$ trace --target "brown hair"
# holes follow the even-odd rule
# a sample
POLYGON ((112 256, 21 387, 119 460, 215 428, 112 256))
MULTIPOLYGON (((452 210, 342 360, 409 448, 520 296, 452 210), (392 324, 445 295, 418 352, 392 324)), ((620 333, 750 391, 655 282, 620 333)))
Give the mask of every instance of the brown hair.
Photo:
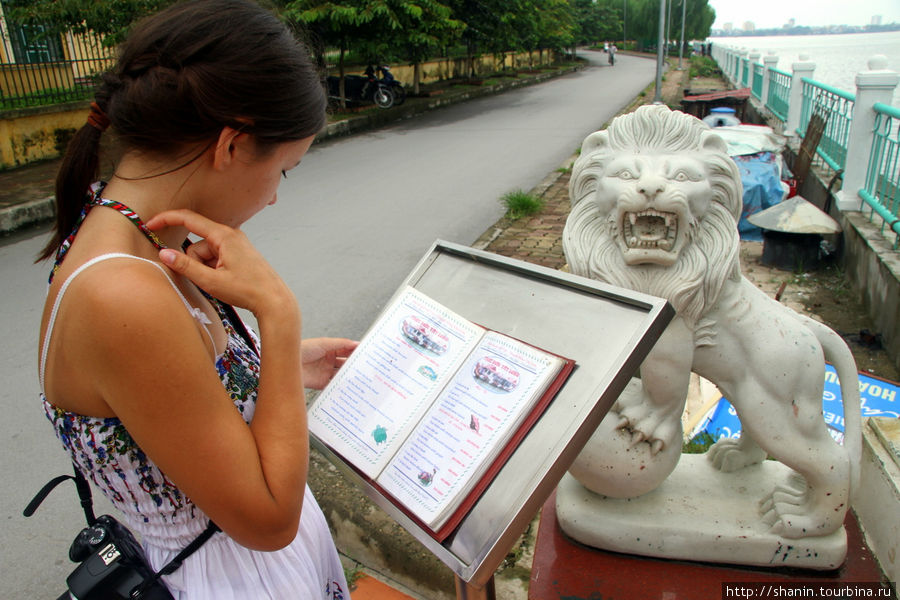
MULTIPOLYGON (((109 120, 123 149, 164 154, 178 152, 186 145, 213 140, 226 125, 253 135, 262 148, 283 142, 307 138, 324 127, 326 101, 320 80, 307 52, 273 13, 248 0, 190 0, 170 7, 137 23, 120 49, 116 66, 103 75, 94 100, 109 120)), ((90 184, 98 178, 100 130, 87 122, 74 136, 63 159, 56 183, 56 225, 54 235, 40 254, 39 260, 50 257, 71 231, 82 208, 90 184)))

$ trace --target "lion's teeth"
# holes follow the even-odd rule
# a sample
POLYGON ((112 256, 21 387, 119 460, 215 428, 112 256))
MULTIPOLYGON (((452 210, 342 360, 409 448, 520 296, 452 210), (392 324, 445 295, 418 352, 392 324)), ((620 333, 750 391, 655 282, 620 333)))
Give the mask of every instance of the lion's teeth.
POLYGON ((632 226, 636 224, 637 215, 633 212, 629 212, 628 215, 629 221, 632 226))
POLYGON ((628 243, 629 241, 629 246, 633 247, 636 246, 638 241, 636 237, 634 236, 633 236, 629 238, 628 243))
POLYGON ((674 220, 674 215, 670 214, 672 213, 667 213, 665 217, 665 221, 666 227, 671 227, 674 220))

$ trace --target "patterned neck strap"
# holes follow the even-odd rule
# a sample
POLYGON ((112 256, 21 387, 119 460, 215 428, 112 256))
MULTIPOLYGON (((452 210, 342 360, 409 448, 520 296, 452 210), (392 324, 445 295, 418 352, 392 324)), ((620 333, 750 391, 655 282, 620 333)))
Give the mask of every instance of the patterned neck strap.
POLYGON ((64 241, 57 252, 55 262, 48 281, 52 282, 54 276, 59 269, 64 258, 71 246, 79 229, 91 208, 95 206, 105 206, 116 210, 130 220, 149 240, 157 249, 164 249, 165 245, 155 233, 147 228, 136 212, 120 202, 102 198, 102 193, 105 187, 103 182, 92 185, 88 200, 82 210, 70 234, 64 241))

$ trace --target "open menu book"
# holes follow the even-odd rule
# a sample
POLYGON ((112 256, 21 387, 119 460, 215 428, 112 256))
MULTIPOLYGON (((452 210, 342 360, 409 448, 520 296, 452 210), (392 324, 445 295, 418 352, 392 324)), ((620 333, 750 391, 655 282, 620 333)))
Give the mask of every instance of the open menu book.
POLYGON ((439 542, 453 531, 571 373, 574 362, 472 323, 413 288, 408 286, 385 310, 326 389, 316 399, 309 412, 310 433, 333 450, 439 542))

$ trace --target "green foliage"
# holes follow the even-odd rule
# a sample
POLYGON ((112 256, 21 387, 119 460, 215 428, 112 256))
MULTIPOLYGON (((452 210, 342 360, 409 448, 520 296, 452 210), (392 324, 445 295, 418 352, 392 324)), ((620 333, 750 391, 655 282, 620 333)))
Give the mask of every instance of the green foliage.
POLYGON ((690 67, 689 76, 690 78, 699 77, 712 77, 721 75, 718 65, 710 56, 690 56, 690 67))
MULTIPOLYGON (((659 0, 627 0, 626 25, 628 38, 640 40, 647 45, 655 46, 659 36, 659 13, 660 5, 659 0)), ((685 40, 698 39, 704 39, 709 36, 712 24, 715 20, 715 10, 708 4, 708 0, 682 0, 687 3, 684 7, 684 32, 685 40)), ((671 20, 668 32, 671 39, 677 41, 681 37, 682 19, 682 6, 679 1, 671 9, 671 20)))
POLYGON ((624 35, 623 24, 623 3, 618 0, 571 0, 572 9, 576 26, 575 43, 579 45, 612 40, 622 40, 624 35))
POLYGON ((356 590, 357 583, 360 579, 366 576, 365 572, 357 565, 349 568, 345 566, 343 569, 347 583, 351 591, 356 590))
POLYGON ((690 440, 684 443, 682 449, 682 453, 687 454, 700 454, 704 453, 715 443, 716 439, 710 434, 706 432, 702 432, 690 440))
POLYGON ((352 44, 355 52, 366 56, 368 62, 374 63, 399 59, 403 59, 411 63, 421 62, 444 46, 452 45, 465 25, 452 17, 450 8, 436 0, 344 0, 337 2, 318 0, 290 0, 284 4, 283 13, 288 20, 308 27, 323 39, 325 45, 347 49, 352 44))
POLYGON ((142 17, 156 12, 174 2, 174 0, 105 0, 101 2, 94 0, 4 0, 3 4, 7 19, 15 24, 33 26, 43 30, 46 35, 58 35, 67 31, 78 33, 93 32, 104 36, 104 44, 113 45, 122 40, 131 24, 142 17))
POLYGON ((540 211, 544 206, 544 200, 521 190, 515 190, 506 194, 501 198, 501 202, 507 209, 507 216, 512 219, 515 220, 525 216, 530 216, 540 211))

